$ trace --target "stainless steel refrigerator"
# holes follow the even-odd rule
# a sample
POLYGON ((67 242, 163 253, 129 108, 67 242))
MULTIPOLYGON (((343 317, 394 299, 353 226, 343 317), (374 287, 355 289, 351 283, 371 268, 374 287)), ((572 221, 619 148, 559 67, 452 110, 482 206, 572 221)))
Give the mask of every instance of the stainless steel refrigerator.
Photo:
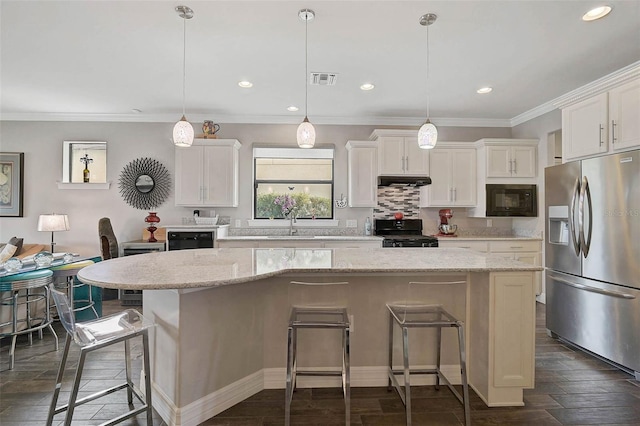
POLYGON ((607 156, 565 163, 545 169, 546 242, 545 250, 546 282, 546 326, 551 333, 615 363, 634 374, 640 381, 640 149, 607 156))

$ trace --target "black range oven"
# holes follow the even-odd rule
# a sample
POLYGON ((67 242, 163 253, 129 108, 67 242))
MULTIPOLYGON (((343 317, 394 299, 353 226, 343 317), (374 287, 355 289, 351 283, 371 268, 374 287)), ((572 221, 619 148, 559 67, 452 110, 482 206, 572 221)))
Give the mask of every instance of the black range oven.
POLYGON ((436 237, 422 235, 422 219, 416 219, 394 220, 380 219, 375 219, 375 235, 384 237, 382 247, 438 247, 438 241, 436 237))

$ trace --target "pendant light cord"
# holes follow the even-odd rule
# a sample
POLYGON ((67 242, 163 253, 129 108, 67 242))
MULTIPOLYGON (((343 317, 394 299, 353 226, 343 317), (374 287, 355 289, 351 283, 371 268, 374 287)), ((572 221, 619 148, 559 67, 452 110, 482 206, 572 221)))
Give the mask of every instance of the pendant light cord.
POLYGON ((183 118, 185 115, 185 109, 186 89, 186 23, 187 19, 186 17, 186 12, 182 12, 185 14, 183 17, 183 73, 183 118))
POLYGON ((429 68, 430 63, 429 58, 429 26, 431 25, 427 25, 426 28, 426 42, 427 46, 426 63, 426 91, 427 97, 426 95, 427 101, 427 120, 429 119, 430 113, 430 101, 429 78, 429 68))
POLYGON ((309 15, 307 10, 305 17, 305 118, 308 118, 308 27, 309 15))

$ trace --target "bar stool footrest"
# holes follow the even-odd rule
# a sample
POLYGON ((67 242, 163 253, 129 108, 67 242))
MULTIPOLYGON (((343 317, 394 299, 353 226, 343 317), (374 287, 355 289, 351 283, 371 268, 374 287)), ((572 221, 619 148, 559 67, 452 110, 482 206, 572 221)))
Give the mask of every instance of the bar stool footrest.
POLYGON ((295 373, 296 376, 341 376, 345 373, 344 372, 340 370, 330 371, 308 370, 296 370, 295 373))
MULTIPOLYGON (((409 370, 409 374, 430 374, 437 375, 451 391, 454 395, 460 402, 464 404, 464 400, 461 394, 456 390, 454 386, 442 372, 437 369, 413 369, 409 370)), ((394 375, 404 375, 404 370, 393 370, 389 369, 388 372, 389 379, 391 380, 393 385, 396 389, 400 395, 404 405, 406 405, 404 392, 403 385, 402 386, 394 375)))
MULTIPOLYGON (((127 383, 121 383, 123 384, 116 385, 112 387, 92 394, 80 399, 76 400, 75 407, 76 407, 105 396, 123 389, 129 388, 132 390, 132 394, 143 404, 145 404, 145 407, 143 407, 143 412, 146 405, 143 394, 134 386, 127 383)), ((69 405, 70 404, 66 404, 59 407, 54 410, 54 415, 56 415, 67 410, 69 405)))

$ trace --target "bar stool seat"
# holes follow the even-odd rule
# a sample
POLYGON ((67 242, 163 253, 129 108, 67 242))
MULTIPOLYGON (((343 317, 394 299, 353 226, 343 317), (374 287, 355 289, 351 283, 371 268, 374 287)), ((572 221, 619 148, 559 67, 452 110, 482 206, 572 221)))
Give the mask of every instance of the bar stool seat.
MULTIPOLYGON (((390 313, 389 328, 389 342, 388 387, 394 386, 405 406, 406 422, 408 426, 412 424, 411 415, 411 391, 410 378, 411 374, 431 374, 436 376, 435 388, 439 391, 440 379, 444 382, 464 407, 465 419, 465 425, 470 426, 470 411, 466 364, 464 329, 464 324, 439 304, 426 304, 418 302, 412 302, 410 297, 407 303, 388 303, 387 307, 390 313), (411 369, 409 363, 409 343, 408 330, 412 328, 435 328, 437 332, 437 343, 436 366, 430 369, 411 369), (456 328, 458 337, 460 366, 463 396, 456 390, 441 370, 441 352, 442 328, 456 328), (394 324, 398 325, 402 331, 403 353, 403 370, 393 370, 393 342, 394 324), (396 375, 404 375, 404 386, 400 385, 396 375)), ((411 282, 409 286, 424 284, 447 284, 445 283, 427 283, 411 282)), ((451 284, 459 284, 462 282, 451 282, 451 284)))
MULTIPOLYGON (((350 322, 346 304, 337 303, 333 305, 327 303, 297 304, 290 301, 291 307, 288 325, 287 368, 286 381, 285 410, 285 425, 290 426, 290 417, 292 397, 296 387, 296 376, 341 376, 342 384, 345 403, 345 419, 346 425, 350 425, 350 322), (332 329, 340 332, 342 336, 342 369, 334 371, 305 369, 298 371, 297 360, 297 344, 298 332, 302 329, 332 329)), ((321 287, 347 287, 348 282, 314 283, 309 282, 291 281, 290 286, 305 288, 310 292, 321 287)), ((308 299, 319 301, 313 296, 308 299)))
POLYGON ((66 289, 69 302, 72 307, 74 312, 77 312, 89 309, 93 311, 95 318, 100 318, 95 308, 95 303, 93 299, 91 286, 83 283, 76 283, 75 278, 77 274, 82 268, 94 264, 93 260, 84 260, 76 262, 61 265, 49 268, 53 273, 53 278, 57 288, 64 286, 66 289), (88 291, 87 299, 75 299, 75 290, 82 287, 87 287, 88 291), (64 284, 61 286, 59 282, 64 278, 64 284))
POLYGON ((9 369, 13 369, 15 361, 15 350, 17 335, 28 334, 30 346, 33 342, 31 332, 38 331, 42 339, 42 329, 48 328, 54 337, 55 350, 58 351, 58 341, 57 336, 52 326, 52 319, 50 315, 50 297, 49 286, 52 282, 53 272, 47 269, 42 269, 8 276, 0 277, 0 292, 9 292, 8 296, 2 298, 0 302, 3 307, 8 306, 11 310, 11 320, 0 324, 0 330, 10 326, 10 331, 1 333, 0 337, 13 336, 9 353, 9 369), (45 308, 39 310, 37 304, 44 302, 45 308), (22 316, 20 311, 23 306, 26 312, 22 316), (24 323, 24 328, 19 327, 24 323))
POLYGON ((76 323, 74 314, 66 294, 51 287, 51 293, 57 308, 60 320, 67 332, 64 350, 56 379, 56 383, 47 418, 47 426, 52 425, 54 415, 66 411, 64 426, 70 425, 76 407, 112 393, 123 389, 127 389, 127 401, 130 410, 103 424, 113 425, 146 412, 146 426, 153 426, 152 417, 152 404, 151 393, 149 343, 148 329, 155 325, 145 318, 136 310, 130 309, 94 320, 76 323), (124 342, 126 380, 122 383, 77 399, 82 375, 87 356, 91 352, 116 344, 124 342), (80 347, 80 356, 78 362, 69 400, 67 404, 57 407, 57 402, 68 357, 70 345, 73 340, 80 347), (130 340, 141 336, 143 345, 143 372, 145 388, 144 394, 133 383, 131 372, 130 340), (142 405, 134 409, 132 404, 134 395, 142 405))

